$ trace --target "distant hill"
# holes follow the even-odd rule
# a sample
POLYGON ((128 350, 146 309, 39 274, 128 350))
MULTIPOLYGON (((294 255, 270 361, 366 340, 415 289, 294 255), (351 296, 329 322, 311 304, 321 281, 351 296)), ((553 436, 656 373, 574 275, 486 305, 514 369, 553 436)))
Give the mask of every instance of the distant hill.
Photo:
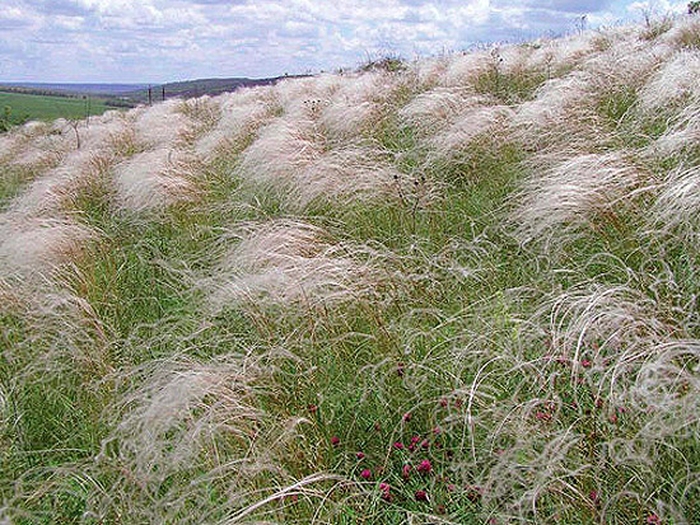
MULTIPOLYGON (((240 88, 274 84, 285 78, 299 78, 299 76, 292 77, 286 76, 259 79, 241 78, 216 78, 182 81, 150 86, 152 101, 175 97, 190 98, 205 95, 213 96, 227 92, 233 92, 240 88)), ((122 93, 120 98, 138 103, 149 101, 149 86, 146 85, 130 92, 122 93)))
POLYGON ((108 99, 112 98, 119 101, 118 105, 135 105, 141 103, 149 102, 149 88, 150 90, 150 100, 155 101, 165 98, 181 97, 186 98, 208 95, 216 95, 226 92, 231 92, 243 87, 247 87, 273 84, 284 78, 292 78, 287 76, 274 77, 261 79, 239 78, 220 78, 200 79, 160 84, 137 83, 132 84, 86 83, 48 83, 16 82, 0 82, 0 92, 6 92, 50 96, 78 97, 87 96, 94 96, 108 99))
POLYGON ((147 88, 148 84, 112 84, 90 83, 34 83, 12 82, 0 82, 0 91, 4 91, 19 92, 29 94, 58 95, 62 94, 68 96, 82 95, 115 96, 147 88))
POLYGON ((176 98, 191 98, 206 95, 214 96, 227 92, 233 92, 240 88, 270 85, 287 78, 299 78, 308 75, 286 76, 281 76, 261 79, 239 78, 221 78, 199 79, 161 84, 127 83, 114 84, 104 83, 70 83, 0 82, 0 109, 4 108, 4 112, 0 116, 0 131, 30 120, 52 120, 56 118, 75 118, 82 115, 100 114, 110 108, 132 108, 140 104, 154 103, 165 99, 176 98))

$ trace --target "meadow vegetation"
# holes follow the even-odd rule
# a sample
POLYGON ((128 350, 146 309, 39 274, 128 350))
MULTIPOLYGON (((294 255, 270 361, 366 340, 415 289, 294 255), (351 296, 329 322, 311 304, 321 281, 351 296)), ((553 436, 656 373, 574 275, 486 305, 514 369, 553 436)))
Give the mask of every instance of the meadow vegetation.
POLYGON ((110 109, 103 99, 56 96, 4 92, 0 92, 0 108, 2 108, 2 115, 0 115, 0 131, 6 131, 17 125, 21 125, 30 120, 52 122, 59 118, 70 119, 84 119, 89 116, 99 115, 110 109))
POLYGON ((295 79, 226 94, 108 112, 72 129, 63 121, 27 124, 0 136, 0 523, 288 523, 691 524, 700 522, 700 42, 700 17, 691 15, 650 25, 619 27, 411 62, 388 61, 356 72, 295 79))

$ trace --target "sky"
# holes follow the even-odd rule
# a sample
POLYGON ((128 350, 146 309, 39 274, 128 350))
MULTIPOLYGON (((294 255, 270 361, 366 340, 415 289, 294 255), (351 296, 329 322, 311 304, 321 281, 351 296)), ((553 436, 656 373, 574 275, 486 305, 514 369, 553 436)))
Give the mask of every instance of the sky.
POLYGON ((359 67, 365 61, 389 55, 409 59, 468 49, 476 45, 511 42, 569 34, 580 29, 642 21, 645 14, 655 16, 686 11, 687 1, 661 0, 352 0, 0 0, 0 82, 159 83, 200 78, 246 77, 259 78, 359 67))

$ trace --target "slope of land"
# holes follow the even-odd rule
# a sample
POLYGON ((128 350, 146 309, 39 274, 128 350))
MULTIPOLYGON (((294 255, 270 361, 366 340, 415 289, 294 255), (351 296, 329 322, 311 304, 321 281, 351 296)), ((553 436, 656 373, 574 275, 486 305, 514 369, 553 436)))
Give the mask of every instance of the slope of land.
POLYGON ((283 79, 305 78, 301 76, 285 76, 261 79, 233 78, 200 79, 168 83, 160 85, 135 84, 21 83, 0 83, 0 108, 9 108, 9 115, 3 115, 5 126, 22 124, 30 120, 50 121, 60 118, 71 119, 101 114, 111 108, 133 108, 139 104, 152 103, 172 98, 193 98, 206 95, 213 96, 236 91, 240 88, 272 85, 283 79))
MULTIPOLYGON (((257 79, 243 78, 222 78, 200 79, 166 83, 159 85, 150 86, 151 96, 152 101, 177 97, 182 98, 194 98, 206 95, 214 96, 235 91, 242 88, 273 85, 283 79, 303 78, 303 76, 286 76, 257 79)), ((128 92, 122 94, 122 99, 138 103, 149 102, 149 86, 128 92)))
POLYGON ((622 27, 450 56, 346 75, 324 75, 124 111, 111 111, 73 128, 64 122, 28 124, 0 137, 0 521, 15 523, 449 523, 691 524, 700 522, 700 17, 687 16, 636 27, 622 27))
POLYGON ((61 93, 68 96, 77 95, 92 95, 115 96, 148 88, 147 84, 90 83, 64 83, 0 82, 0 90, 8 91, 25 92, 40 94, 50 94, 61 93))
POLYGON ((106 104, 104 100, 90 98, 88 99, 14 93, 0 92, 0 109, 8 108, 7 112, 10 123, 23 123, 30 120, 53 121, 59 118, 70 119, 84 119, 88 116, 99 115, 112 108, 106 104))

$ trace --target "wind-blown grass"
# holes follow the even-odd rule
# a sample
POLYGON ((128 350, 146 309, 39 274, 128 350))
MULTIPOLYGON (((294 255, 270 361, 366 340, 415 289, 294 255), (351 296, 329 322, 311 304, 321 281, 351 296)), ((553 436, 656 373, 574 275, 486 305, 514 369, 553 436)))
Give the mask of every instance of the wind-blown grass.
POLYGON ((697 523, 700 519, 700 405, 699 226, 697 17, 688 16, 639 27, 621 27, 416 61, 397 68, 284 80, 273 86, 104 114, 81 123, 28 124, 0 137, 0 521, 20 523, 697 523))

